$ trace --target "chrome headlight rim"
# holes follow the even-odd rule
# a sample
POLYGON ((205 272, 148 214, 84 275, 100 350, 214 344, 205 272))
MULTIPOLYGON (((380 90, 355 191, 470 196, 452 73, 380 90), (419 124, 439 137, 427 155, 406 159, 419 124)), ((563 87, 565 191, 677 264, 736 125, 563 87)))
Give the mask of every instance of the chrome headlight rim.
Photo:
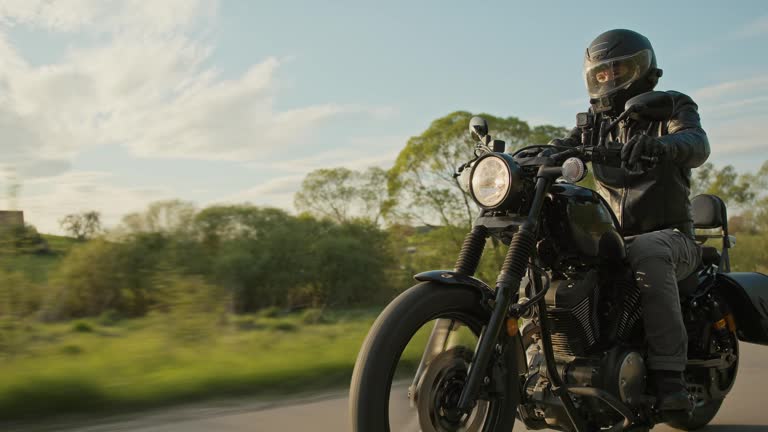
POLYGON ((502 210, 510 206, 519 193, 521 185, 519 172, 520 168, 510 155, 503 153, 489 153, 482 156, 474 163, 469 179, 469 193, 475 203, 484 210, 502 210), (508 186, 503 198, 496 204, 491 206, 484 205, 477 199, 473 185, 473 181, 478 168, 482 166, 482 162, 488 158, 497 158, 505 165, 506 169, 507 182, 508 186))

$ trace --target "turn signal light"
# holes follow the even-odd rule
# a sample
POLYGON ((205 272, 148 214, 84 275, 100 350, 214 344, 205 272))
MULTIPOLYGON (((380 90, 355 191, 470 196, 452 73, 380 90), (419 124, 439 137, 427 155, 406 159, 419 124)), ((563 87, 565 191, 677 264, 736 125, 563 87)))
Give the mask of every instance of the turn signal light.
POLYGON ((511 318, 507 319, 506 324, 507 332, 509 336, 513 336, 517 335, 518 331, 518 320, 515 318, 511 318))

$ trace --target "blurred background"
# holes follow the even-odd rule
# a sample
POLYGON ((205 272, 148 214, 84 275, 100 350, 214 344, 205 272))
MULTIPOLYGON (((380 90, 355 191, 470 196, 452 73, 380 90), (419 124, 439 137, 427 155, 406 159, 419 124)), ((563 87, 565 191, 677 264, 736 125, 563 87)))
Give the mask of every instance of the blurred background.
MULTIPOLYGON (((654 45, 664 75, 658 89, 686 92, 697 101, 713 152, 708 163, 694 172, 694 193, 713 192, 728 202, 738 243, 731 256, 735 271, 768 271, 768 151, 763 128, 768 121, 768 7, 758 0, 727 8, 720 2, 486 2, 478 6, 460 2, 369 2, 137 0, 0 0, 0 422, 55 419, 62 415, 106 415, 218 398, 255 397, 266 401, 346 387, 360 343, 379 311, 422 270, 451 267, 476 210, 450 174, 472 154, 466 125, 473 114, 484 113, 493 134, 507 141, 509 149, 562 136, 589 104, 580 71, 584 50, 593 37, 609 28, 629 28, 647 35, 654 45)), ((504 254, 501 245, 490 245, 479 276, 493 282, 504 254)))

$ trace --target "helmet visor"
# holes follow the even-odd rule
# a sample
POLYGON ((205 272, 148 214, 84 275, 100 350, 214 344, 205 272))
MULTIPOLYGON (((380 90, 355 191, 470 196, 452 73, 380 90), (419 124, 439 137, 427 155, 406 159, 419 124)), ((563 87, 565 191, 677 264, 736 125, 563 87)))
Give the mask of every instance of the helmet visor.
POLYGON ((584 68, 586 85, 590 97, 595 98, 606 96, 620 89, 625 88, 645 75, 650 68, 652 55, 650 51, 646 49, 631 55, 594 62, 589 60, 585 60, 584 68))

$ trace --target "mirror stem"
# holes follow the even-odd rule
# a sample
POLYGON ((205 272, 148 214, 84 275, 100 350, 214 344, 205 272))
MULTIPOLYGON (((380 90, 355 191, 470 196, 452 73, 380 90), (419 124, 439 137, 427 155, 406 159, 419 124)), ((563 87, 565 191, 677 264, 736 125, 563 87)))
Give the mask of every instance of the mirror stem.
POLYGON ((612 131, 618 124, 620 122, 628 117, 633 113, 639 110, 643 107, 639 105, 633 105, 628 109, 621 114, 614 120, 603 130, 604 123, 601 124, 600 138, 601 144, 604 144, 604 141, 610 131, 612 131))

